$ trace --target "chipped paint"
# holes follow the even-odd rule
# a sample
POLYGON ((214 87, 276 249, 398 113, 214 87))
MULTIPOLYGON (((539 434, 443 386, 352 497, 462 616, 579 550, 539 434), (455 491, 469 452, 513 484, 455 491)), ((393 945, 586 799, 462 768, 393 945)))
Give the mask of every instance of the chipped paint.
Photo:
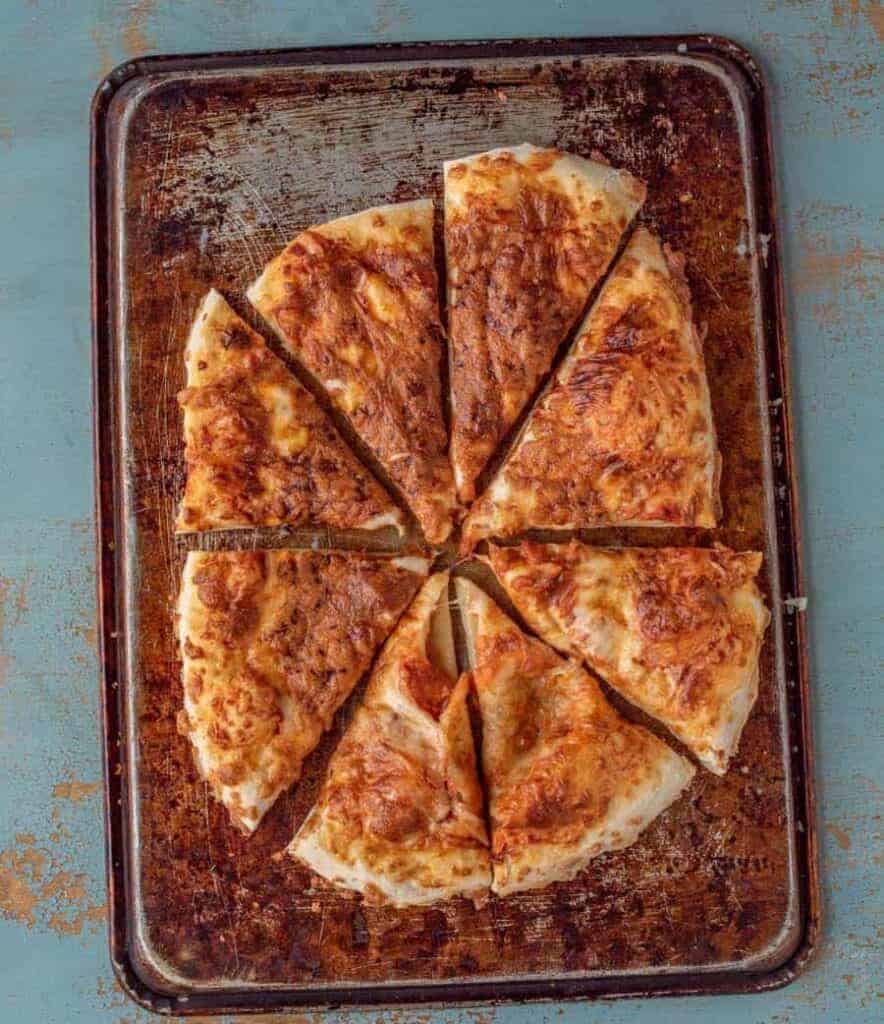
POLYGON ((98 58, 96 77, 99 79, 103 78, 111 72, 116 64, 103 27, 95 24, 90 30, 90 36, 98 58))
MULTIPOLYGON (((843 69, 879 62, 884 26, 881 4, 855 0, 750 0, 745 4, 712 4, 686 0, 674 11, 655 0, 608 6, 569 0, 543 5, 491 0, 485 4, 406 4, 412 19, 383 31, 389 8, 377 3, 309 4, 300 0, 195 0, 187 5, 157 4, 136 29, 135 42, 160 53, 417 38, 682 32, 694 27, 739 39, 770 73, 788 290, 798 436, 805 499, 815 722, 823 819, 851 835, 849 851, 826 829, 826 941, 810 971, 781 991, 750 997, 472 1010, 307 1014, 309 1024, 413 1024, 418 1020, 452 1024, 599 1021, 636 1024, 664 1019, 769 1024, 864 1024, 880 1015, 880 933, 875 917, 882 858, 876 843, 881 746, 870 723, 880 720, 881 621, 869 610, 881 607, 880 374, 880 302, 855 283, 870 267, 836 263, 834 278, 817 275, 811 258, 813 288, 796 289, 808 245, 825 256, 876 251, 880 234, 880 94, 852 97, 834 76, 829 100, 821 97, 830 62, 843 69)), ((129 56, 122 30, 131 6, 126 0, 30 0, 0 6, 0 37, 7 44, 0 127, 0 335, 7 388, 0 415, 0 574, 17 584, 28 568, 36 569, 29 612, 13 627, 14 598, 0 644, 7 680, 0 688, 0 778, 0 849, 56 851, 62 870, 90 873, 88 908, 100 902, 103 851, 98 794, 79 803, 51 797, 52 784, 70 767, 83 779, 97 779, 101 761, 95 723, 95 665, 81 636, 68 629, 77 609, 91 606, 92 553, 88 295, 83 253, 86 224, 82 173, 88 158, 83 116, 98 77, 129 56), (38 294, 34 283, 44 279, 47 232, 55 242, 51 288, 38 294), (43 67, 38 89, 27 86, 43 67)), ((84 921, 81 937, 58 937, 39 905, 31 931, 13 917, 0 918, 4 969, 18 987, 4 992, 4 1009, 20 1024, 148 1024, 156 1017, 129 1002, 112 977, 102 928, 84 921)), ((47 860, 41 882, 24 881, 35 893, 56 871, 47 860)))
POLYGON ((878 297, 884 263, 884 250, 868 248, 858 237, 849 237, 839 249, 834 248, 835 239, 823 235, 801 238, 801 270, 794 284, 798 290, 814 292, 851 289, 857 292, 860 298, 870 301, 878 297))
POLYGON ((153 38, 148 28, 148 20, 155 8, 155 0, 127 0, 121 7, 125 12, 122 30, 122 42, 128 56, 138 56, 146 54, 153 47, 153 38))
POLYGON ((866 16, 877 38, 878 42, 884 43, 884 4, 874 2, 866 5, 866 16))
POLYGON ((19 581, 0 576, 0 687, 4 682, 10 673, 13 663, 13 656, 6 651, 10 641, 7 636, 8 632, 20 625, 29 610, 28 591, 31 581, 31 575, 27 574, 19 581))
POLYGON ((0 852, 0 915, 31 928, 41 926, 60 935, 79 935, 85 926, 96 929, 103 925, 106 915, 105 903, 90 904, 87 876, 67 868, 68 852, 55 850, 39 845, 32 833, 18 833, 14 845, 0 852))
POLYGON ((87 783, 72 779, 68 781, 57 783, 53 786, 52 793, 52 797, 60 799, 66 799, 78 803, 97 792, 101 785, 101 782, 87 783))
POLYGON ((826 823, 825 828, 832 834, 840 848, 845 851, 851 850, 851 839, 849 833, 844 829, 832 823, 826 823))

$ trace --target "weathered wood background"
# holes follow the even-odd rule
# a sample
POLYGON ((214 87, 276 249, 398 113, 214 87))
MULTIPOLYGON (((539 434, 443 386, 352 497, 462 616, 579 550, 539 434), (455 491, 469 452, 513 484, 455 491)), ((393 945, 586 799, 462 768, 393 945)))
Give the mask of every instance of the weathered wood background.
POLYGON ((97 80, 120 60, 142 53, 429 38, 710 31, 732 36, 756 53, 771 79, 795 376, 795 414, 802 462, 827 927, 818 963, 790 989, 758 997, 612 1006, 458 1011, 413 1016, 441 1020, 604 1019, 639 1022, 663 1012, 673 1019, 858 1022, 873 1019, 879 988, 880 847, 876 837, 879 810, 882 619, 880 332, 881 226, 880 57, 884 17, 880 3, 836 0, 832 4, 782 0, 737 5, 688 1, 674 9, 644 0, 630 4, 491 2, 272 3, 30 0, 0 7, 0 381, 0 952, 0 1002, 6 1019, 33 1022, 143 1022, 150 1018, 127 1003, 112 980, 105 951, 92 551, 87 208, 87 107, 97 80))

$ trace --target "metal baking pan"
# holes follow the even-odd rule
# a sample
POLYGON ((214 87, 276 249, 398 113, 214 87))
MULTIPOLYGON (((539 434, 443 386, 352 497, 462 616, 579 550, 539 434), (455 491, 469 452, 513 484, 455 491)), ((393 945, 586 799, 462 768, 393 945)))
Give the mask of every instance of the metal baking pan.
MULTIPOLYGON (((764 83, 753 58, 726 39, 695 37, 457 43, 147 58, 117 68, 96 93, 92 114, 92 211, 96 469, 112 960, 123 986, 143 1005, 169 1013, 268 1011, 288 1007, 759 991, 787 983, 807 963, 820 932, 807 679, 799 536, 773 177, 764 83), (266 260, 302 227, 373 204, 440 193, 442 159, 525 140, 588 154, 596 149, 649 183, 644 219, 685 255, 697 318, 708 325, 707 363, 722 453, 724 522, 715 533, 685 530, 596 531, 594 542, 727 544, 766 553, 763 582, 774 617, 762 655, 760 696, 730 773, 722 780, 702 771, 688 793, 628 851, 599 858, 574 882, 473 907, 459 902, 404 911, 367 907, 351 894, 310 889, 308 873, 278 853, 310 806, 341 723, 308 760, 303 781, 276 804, 251 840, 236 834, 196 778, 187 744, 174 730, 181 689, 170 613, 186 544, 173 537, 172 520, 184 473, 176 392, 183 384, 182 344, 199 296, 215 284, 248 316, 242 293, 266 260)), ((211 543, 257 545, 266 536, 241 534, 211 543)), ((299 544, 311 537, 276 533, 271 543, 299 544)))

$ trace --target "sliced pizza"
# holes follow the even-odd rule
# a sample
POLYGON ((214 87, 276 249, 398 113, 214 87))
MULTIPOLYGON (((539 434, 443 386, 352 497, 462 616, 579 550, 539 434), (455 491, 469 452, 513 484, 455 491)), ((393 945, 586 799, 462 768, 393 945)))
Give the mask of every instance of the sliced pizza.
POLYGON ((186 346, 187 387, 177 397, 183 409, 187 481, 176 524, 177 532, 279 525, 374 529, 389 525, 402 529, 402 513, 367 469, 361 465, 313 397, 266 346, 262 338, 239 317, 217 291, 211 289, 199 306, 186 346))
POLYGON ((755 580, 763 561, 760 552, 736 553, 720 545, 710 549, 682 548, 596 548, 573 542, 567 545, 525 543, 515 548, 491 546, 487 560, 526 622, 544 639, 563 652, 582 659, 625 698, 662 723, 694 753, 705 767, 719 775, 725 772, 758 694, 760 649, 770 616, 755 580))
POLYGON ((590 293, 616 253, 622 235, 645 199, 645 186, 630 174, 597 161, 525 144, 446 162, 445 167, 445 228, 452 399, 452 458, 458 495, 464 503, 475 498, 475 480, 550 368, 555 352, 582 313, 590 293))
POLYGON ((517 443, 482 498, 474 505, 464 528, 464 545, 469 548, 484 536, 510 536, 530 528, 570 529, 608 525, 715 527, 718 511, 719 456, 700 337, 692 319, 691 303, 681 257, 665 250, 655 236, 642 227, 636 231, 577 334, 577 338, 549 388, 528 417, 517 443))
POLYGON ((247 293, 251 302, 272 326, 288 349, 318 378, 407 500, 429 542, 444 542, 453 525, 456 502, 447 451, 448 441, 443 415, 441 384, 444 339, 439 317, 433 236, 433 205, 430 199, 370 209, 302 232, 269 264, 247 293))
POLYGON ((503 895, 573 878, 596 855, 625 848, 678 797, 694 776, 694 767, 649 731, 622 718, 606 700, 596 681, 576 663, 562 658, 542 642, 525 635, 483 591, 467 580, 457 579, 458 597, 464 616, 472 673, 482 718, 482 768, 488 795, 492 836, 493 892, 503 895))
POLYGON ((289 852, 328 882, 363 893, 368 900, 398 906, 424 904, 457 896, 479 899, 490 884, 489 854, 467 702, 468 678, 457 678, 447 593, 448 573, 431 576, 391 637, 374 670, 363 702, 332 758, 320 797, 290 845, 289 852))
POLYGON ((188 553, 177 609, 177 626, 183 670, 184 708, 179 717, 180 730, 191 739, 197 770, 226 808, 235 827, 250 834, 281 792, 299 778, 303 761, 314 748, 336 712, 361 677, 427 573, 426 561, 286 550, 188 553))

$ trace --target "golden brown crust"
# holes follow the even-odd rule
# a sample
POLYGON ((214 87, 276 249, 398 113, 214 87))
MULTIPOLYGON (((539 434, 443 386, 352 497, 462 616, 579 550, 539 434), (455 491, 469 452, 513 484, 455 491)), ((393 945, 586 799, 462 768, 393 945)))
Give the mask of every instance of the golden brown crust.
POLYGON ((523 616, 544 638, 565 652, 580 657, 628 699, 665 724, 713 770, 723 771, 739 740, 740 732, 756 696, 758 654, 769 617, 755 579, 762 563, 760 553, 737 553, 725 548, 601 549, 573 542, 567 545, 522 544, 514 548, 490 547, 488 560, 523 616))
POLYGON ((290 525, 326 525, 341 528, 373 527, 382 521, 398 523, 400 513, 372 475, 359 463, 314 399, 267 348, 259 335, 240 319, 217 292, 209 292, 196 315, 186 354, 189 386, 177 395, 184 413, 187 483, 176 526, 177 531, 196 531, 232 527, 290 525))
POLYGON ((717 513, 719 457, 699 336, 693 324, 691 306, 680 257, 665 257, 656 239, 644 229, 638 230, 612 273, 547 394, 537 403, 517 444, 487 492, 472 509, 465 528, 465 545, 472 546, 482 535, 510 536, 529 528, 572 528, 608 525, 676 525, 714 527, 717 513))
POLYGON ((374 670, 363 703, 334 754, 317 803, 289 850, 329 880, 370 895, 375 902, 424 903, 458 894, 474 895, 487 887, 489 879, 487 846, 472 738, 466 703, 468 680, 456 681, 430 659, 428 637, 433 609, 446 599, 447 573, 431 577, 391 637, 374 670))
POLYGON ((375 210, 303 232, 271 263, 249 292, 250 299, 278 332, 286 345, 322 382, 403 493, 430 543, 442 543, 452 528, 455 502, 442 407, 440 375, 445 341, 440 322, 432 237, 432 204, 428 201, 375 210))
POLYGON ((650 820, 672 800, 693 774, 689 766, 648 731, 625 720, 608 704, 595 680, 573 662, 565 661, 543 643, 525 635, 484 595, 470 599, 468 616, 474 615, 474 681, 483 719, 483 771, 489 795, 496 891, 504 892, 570 877, 597 853, 627 845, 650 820), (672 789, 661 805, 656 801, 666 788, 672 789))
POLYGON ((446 250, 453 403, 452 454, 460 499, 467 502, 475 496, 474 481, 549 367, 556 349, 580 314, 590 292, 615 253, 621 235, 644 197, 644 188, 634 179, 552 150, 520 147, 514 150, 500 150, 446 165, 446 250))
POLYGON ((234 823, 250 831, 279 792, 299 777, 301 765, 359 679, 420 583, 420 576, 382 558, 283 550, 270 551, 191 553, 185 568, 178 612, 186 714, 183 722, 194 744, 198 767, 218 798, 228 806, 234 823))

